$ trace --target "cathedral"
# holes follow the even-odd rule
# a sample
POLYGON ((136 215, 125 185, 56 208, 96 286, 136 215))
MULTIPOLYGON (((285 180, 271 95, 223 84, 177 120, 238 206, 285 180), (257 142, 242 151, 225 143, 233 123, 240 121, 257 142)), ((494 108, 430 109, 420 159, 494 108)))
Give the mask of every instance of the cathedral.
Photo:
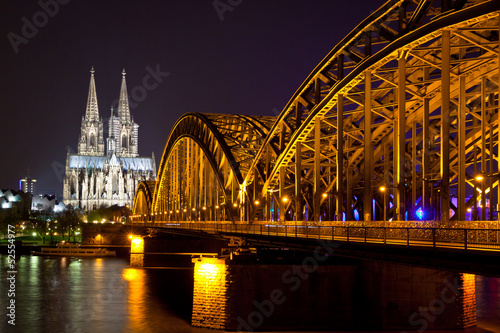
POLYGON ((99 114, 94 76, 94 71, 92 67, 86 111, 81 123, 81 132, 78 143, 78 154, 73 154, 68 151, 65 171, 63 195, 63 202, 87 211, 112 205, 127 206, 132 207, 135 191, 140 181, 156 179, 156 168, 154 154, 150 157, 140 157, 138 153, 138 125, 134 121, 130 114, 129 102, 124 69, 122 73, 122 80, 117 113, 111 107, 111 113, 108 124, 108 136, 105 141, 103 121, 99 114))

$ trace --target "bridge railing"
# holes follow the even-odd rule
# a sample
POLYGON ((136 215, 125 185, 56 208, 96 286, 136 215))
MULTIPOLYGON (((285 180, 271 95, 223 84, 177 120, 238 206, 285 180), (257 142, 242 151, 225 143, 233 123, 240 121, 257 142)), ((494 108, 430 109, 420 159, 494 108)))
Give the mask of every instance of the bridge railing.
POLYGON ((139 224, 143 226, 193 230, 211 233, 240 234, 247 234, 291 238, 316 239, 355 243, 389 244, 396 245, 462 249, 493 250, 500 251, 500 228, 484 228, 428 227, 369 226, 343 225, 305 225, 271 224, 241 224, 206 222, 163 222, 161 223, 139 224))

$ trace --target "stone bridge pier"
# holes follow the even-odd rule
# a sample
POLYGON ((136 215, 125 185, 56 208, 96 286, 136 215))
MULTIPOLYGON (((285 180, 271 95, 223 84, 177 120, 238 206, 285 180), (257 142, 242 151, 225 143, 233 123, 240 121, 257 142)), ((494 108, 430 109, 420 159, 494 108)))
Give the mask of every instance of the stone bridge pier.
POLYGON ((334 258, 322 261, 314 257, 277 260, 268 260, 254 256, 232 256, 194 259, 194 287, 192 326, 233 331, 292 330, 396 330, 459 329, 476 326, 475 276, 471 274, 457 273, 390 263, 334 258))

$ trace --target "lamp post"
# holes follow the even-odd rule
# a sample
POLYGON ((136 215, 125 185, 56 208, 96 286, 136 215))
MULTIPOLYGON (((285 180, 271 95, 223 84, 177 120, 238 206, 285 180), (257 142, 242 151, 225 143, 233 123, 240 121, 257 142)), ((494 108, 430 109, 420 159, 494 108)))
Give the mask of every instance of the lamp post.
POLYGON ((327 192, 323 192, 325 193, 322 193, 322 199, 323 197, 326 201, 327 199, 327 220, 330 221, 332 220, 332 216, 331 205, 332 207, 331 203, 332 197, 331 193, 327 192))
POLYGON ((254 204, 255 208, 254 209, 255 213, 254 216, 257 216, 257 221, 258 219, 259 209, 258 211, 260 204, 260 200, 256 199, 255 201, 254 199, 254 204))
MULTIPOLYGON (((481 174, 477 174, 474 178, 474 219, 477 220, 477 188, 480 188, 481 196, 481 202, 480 206, 481 210, 481 219, 486 221, 486 186, 489 186, 490 193, 489 194, 490 201, 489 206, 489 219, 493 221, 492 200, 493 196, 492 192, 493 186, 493 179, 498 178, 500 184, 500 179, 499 177, 500 173, 490 173, 489 175, 481 174), (489 185, 485 185, 487 178, 489 181, 489 185)), ((500 214, 498 214, 500 198, 500 194, 497 200, 497 213, 500 218, 500 214)))

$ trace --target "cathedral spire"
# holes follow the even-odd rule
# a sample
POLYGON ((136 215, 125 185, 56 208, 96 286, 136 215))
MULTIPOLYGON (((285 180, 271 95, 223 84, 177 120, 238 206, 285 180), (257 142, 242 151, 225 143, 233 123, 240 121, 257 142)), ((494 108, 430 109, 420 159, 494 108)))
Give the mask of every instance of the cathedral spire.
POLYGON ((119 100, 118 107, 118 117, 120 121, 120 123, 129 123, 131 119, 130 118, 130 113, 128 96, 127 91, 126 81, 125 74, 126 76, 125 67, 122 72, 122 81, 119 100))
POLYGON ((99 114, 97 100, 96 90, 94 76, 94 71, 93 65, 90 71, 91 75, 87 104, 85 116, 85 120, 90 121, 98 121, 99 119, 99 114))

